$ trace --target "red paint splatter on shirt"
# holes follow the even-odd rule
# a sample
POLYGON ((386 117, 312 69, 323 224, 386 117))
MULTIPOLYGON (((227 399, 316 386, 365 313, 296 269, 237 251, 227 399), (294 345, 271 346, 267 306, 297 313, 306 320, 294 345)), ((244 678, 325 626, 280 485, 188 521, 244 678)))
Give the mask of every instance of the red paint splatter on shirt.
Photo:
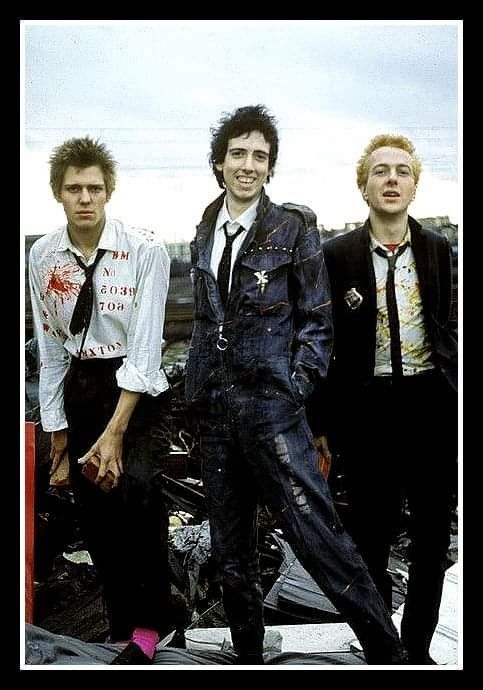
POLYGON ((55 265, 49 269, 45 276, 46 289, 45 290, 45 297, 50 298, 54 311, 56 317, 57 315, 58 301, 63 305, 66 301, 75 300, 81 289, 81 284, 76 279, 82 272, 79 266, 75 262, 62 265, 55 265))
POLYGON ((68 299, 72 297, 77 296, 80 290, 80 285, 72 279, 75 273, 79 272, 78 268, 74 265, 68 265, 61 267, 55 266, 49 271, 48 282, 46 290, 47 293, 53 293, 61 298, 68 299))

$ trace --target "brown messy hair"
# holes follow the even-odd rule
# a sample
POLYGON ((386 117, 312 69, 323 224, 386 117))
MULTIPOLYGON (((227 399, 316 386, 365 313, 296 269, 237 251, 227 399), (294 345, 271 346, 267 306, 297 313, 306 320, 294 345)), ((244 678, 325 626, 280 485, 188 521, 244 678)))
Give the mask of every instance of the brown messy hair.
MULTIPOLYGON (((217 164, 223 163, 228 149, 229 140, 256 131, 260 131, 270 146, 269 157, 269 170, 272 174, 278 156, 279 140, 276 119, 268 111, 264 105, 260 104, 252 106, 246 106, 238 108, 233 113, 224 113, 218 123, 217 127, 209 128, 212 136, 209 160, 213 171, 220 187, 224 189, 223 173, 216 168, 217 164)), ((267 177, 267 183, 270 179, 270 173, 267 177)))
POLYGON ((417 186, 422 168, 421 162, 415 153, 415 146, 409 139, 401 135, 389 134, 380 134, 371 139, 358 161, 356 170, 357 174, 357 185, 359 189, 364 189, 367 183, 369 171, 369 157, 375 150, 384 147, 392 147, 402 149, 411 155, 412 161, 412 169, 415 183, 417 186))
POLYGON ((116 178, 116 162, 106 146, 98 141, 87 136, 82 138, 71 138, 54 149, 49 159, 50 169, 50 184, 55 198, 59 200, 66 170, 70 166, 82 168, 93 166, 99 166, 103 174, 107 200, 109 200, 115 188, 116 178))

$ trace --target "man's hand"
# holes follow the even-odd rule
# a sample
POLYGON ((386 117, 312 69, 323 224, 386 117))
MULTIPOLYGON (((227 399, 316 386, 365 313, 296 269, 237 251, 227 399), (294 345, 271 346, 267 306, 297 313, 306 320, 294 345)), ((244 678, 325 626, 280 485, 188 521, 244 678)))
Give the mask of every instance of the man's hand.
POLYGON ((52 461, 50 472, 51 475, 55 472, 63 459, 67 454, 67 430, 65 429, 58 431, 51 432, 51 441, 50 458, 52 461))
POLYGON ((319 469, 325 480, 328 479, 331 467, 332 459, 332 455, 329 448, 327 438, 326 436, 320 436, 314 439, 314 444, 319 453, 319 469))
POLYGON ((95 484, 104 483, 104 489, 114 488, 118 485, 120 477, 124 471, 122 459, 124 433, 127 429, 130 418, 140 397, 140 393, 129 391, 122 388, 118 402, 113 414, 104 431, 98 439, 85 455, 78 459, 78 464, 85 464, 92 456, 96 456, 99 463, 99 468, 95 484))
POLYGON ((99 462, 99 467, 95 484, 101 484, 104 480, 108 481, 108 472, 112 477, 112 486, 109 488, 114 488, 118 485, 120 477, 123 472, 122 454, 123 442, 123 434, 111 432, 108 427, 101 435, 85 455, 78 459, 78 464, 84 464, 88 462, 91 457, 95 456, 99 462))
POLYGON ((70 483, 69 474, 69 460, 67 448, 67 430, 63 430, 51 432, 51 439, 50 458, 52 461, 49 473, 50 477, 49 484, 55 486, 67 485, 70 483))

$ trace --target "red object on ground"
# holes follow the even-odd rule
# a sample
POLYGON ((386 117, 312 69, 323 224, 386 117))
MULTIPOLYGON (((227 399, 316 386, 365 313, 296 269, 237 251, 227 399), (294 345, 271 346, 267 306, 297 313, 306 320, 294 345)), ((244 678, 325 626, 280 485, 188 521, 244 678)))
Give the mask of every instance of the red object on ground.
POLYGON ((35 517, 35 424, 32 422, 25 422, 25 618, 27 623, 33 623, 34 591, 34 539, 35 517))

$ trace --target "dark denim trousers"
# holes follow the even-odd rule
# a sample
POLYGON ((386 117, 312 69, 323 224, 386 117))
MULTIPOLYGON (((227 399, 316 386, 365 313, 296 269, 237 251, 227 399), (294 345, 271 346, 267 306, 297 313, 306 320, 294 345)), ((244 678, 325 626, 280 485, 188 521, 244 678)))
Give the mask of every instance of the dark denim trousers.
POLYGON ((399 638, 388 611, 351 539, 338 518, 328 486, 318 469, 318 460, 312 437, 302 407, 280 431, 280 410, 276 409, 277 401, 266 399, 261 395, 247 395, 239 393, 212 394, 212 403, 200 419, 202 431, 201 444, 203 461, 202 474, 208 505, 213 549, 219 565, 224 603, 230 626, 235 651, 239 654, 262 652, 264 631, 263 604, 257 549, 256 508, 258 501, 264 502, 278 518, 284 534, 302 564, 349 623, 360 640, 369 663, 386 663, 399 648, 399 638), (279 418, 279 430, 272 432, 273 421, 279 418))
POLYGON ((166 450, 156 434, 156 419, 160 412, 161 399, 141 396, 130 421, 123 443, 123 458, 124 472, 117 487, 107 494, 83 477, 76 460, 85 453, 98 438, 112 415, 120 394, 114 374, 121 363, 120 358, 105 360, 73 361, 64 383, 64 403, 69 425, 68 442, 72 481, 76 501, 79 505, 82 524, 90 554, 103 583, 112 641, 130 639, 133 627, 147 627, 165 634, 164 628, 169 597, 169 578, 167 554, 168 517, 157 478, 159 473, 158 460, 166 450))

